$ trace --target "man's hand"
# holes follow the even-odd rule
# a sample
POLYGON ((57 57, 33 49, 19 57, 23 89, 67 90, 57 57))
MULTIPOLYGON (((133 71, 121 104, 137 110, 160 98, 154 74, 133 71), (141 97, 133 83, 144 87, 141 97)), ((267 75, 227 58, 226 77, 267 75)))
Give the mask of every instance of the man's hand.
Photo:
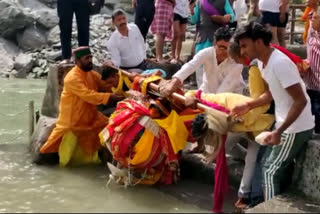
POLYGON ((318 31, 319 33, 320 29, 320 16, 316 13, 314 13, 312 17, 311 23, 313 30, 318 31))
POLYGON ((113 66, 115 65, 111 62, 113 61, 108 60, 110 61, 106 61, 103 63, 103 67, 106 67, 113 66))
POLYGON ((249 111, 250 111, 250 107, 248 103, 243 103, 245 104, 241 104, 236 106, 232 109, 231 110, 231 115, 236 116, 234 117, 239 117, 245 114, 249 111))
POLYGON ((223 16, 223 21, 225 24, 229 23, 231 19, 231 15, 227 14, 223 16))
POLYGON ((200 101, 196 98, 192 97, 186 97, 185 102, 185 106, 190 108, 195 109, 197 108, 197 103, 200 101))
POLYGON ((173 80, 166 81, 169 83, 162 86, 161 85, 159 90, 160 92, 163 97, 167 97, 171 96, 171 94, 179 89, 181 85, 181 81, 178 79, 176 78, 171 79, 173 80))
POLYGON ((123 100, 125 97, 121 94, 113 93, 110 95, 109 102, 117 102, 123 100))
POLYGON ((271 132, 265 137, 265 143, 271 145, 277 145, 281 143, 281 133, 280 133, 276 130, 275 130, 271 132))
POLYGON ((132 7, 135 8, 137 7, 137 0, 132 0, 132 7))

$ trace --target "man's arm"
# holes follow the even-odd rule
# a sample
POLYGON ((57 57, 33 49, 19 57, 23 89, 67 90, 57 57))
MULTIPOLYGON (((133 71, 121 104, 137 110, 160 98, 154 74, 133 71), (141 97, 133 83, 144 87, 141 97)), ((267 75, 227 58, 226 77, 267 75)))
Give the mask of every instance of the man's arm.
POLYGON ((112 62, 114 66, 119 67, 121 63, 121 58, 120 53, 118 49, 115 45, 115 41, 112 40, 112 39, 109 39, 108 43, 107 41, 107 48, 111 55, 111 62, 112 62))
POLYGON ((77 96, 84 101, 94 105, 105 104, 108 102, 111 94, 109 93, 100 93, 90 89, 86 86, 80 78, 74 77, 72 78, 65 79, 64 84, 64 88, 65 86, 66 90, 77 96))
POLYGON ((253 100, 240 105, 236 106, 231 110, 231 114, 237 117, 238 117, 245 114, 252 109, 268 104, 273 100, 271 93, 269 90, 267 83, 265 83, 266 87, 266 91, 257 98, 253 100))

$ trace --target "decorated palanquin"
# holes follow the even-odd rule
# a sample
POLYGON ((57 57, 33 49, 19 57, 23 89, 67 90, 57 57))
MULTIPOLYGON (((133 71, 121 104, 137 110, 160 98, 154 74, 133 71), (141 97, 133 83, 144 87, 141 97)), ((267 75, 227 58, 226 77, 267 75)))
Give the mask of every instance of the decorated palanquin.
POLYGON ((118 103, 116 109, 110 117, 108 125, 100 134, 101 143, 107 147, 113 156, 113 159, 117 161, 117 168, 125 171, 127 174, 120 179, 123 183, 134 184, 142 184, 151 185, 156 183, 171 184, 177 182, 179 175, 179 162, 180 152, 185 148, 189 133, 185 124, 189 124, 193 116, 178 116, 179 107, 174 105, 168 100, 156 95, 147 94, 147 87, 149 83, 161 81, 161 77, 157 76, 151 76, 147 78, 135 78, 133 82, 125 81, 122 74, 119 79, 119 85, 125 84, 130 89, 134 89, 125 92, 121 91, 122 85, 113 91, 123 92, 128 98, 118 103))

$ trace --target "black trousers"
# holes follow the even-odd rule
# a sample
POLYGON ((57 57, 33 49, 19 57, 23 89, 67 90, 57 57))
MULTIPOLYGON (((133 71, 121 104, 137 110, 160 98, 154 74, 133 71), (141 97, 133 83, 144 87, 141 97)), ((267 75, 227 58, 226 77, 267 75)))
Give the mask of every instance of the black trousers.
POLYGON ((320 91, 311 90, 307 90, 307 92, 309 96, 311 101, 312 113, 315 117, 315 129, 314 127, 315 133, 320 134, 320 91))
POLYGON ((89 46, 89 27, 90 21, 88 4, 88 0, 58 0, 57 5, 58 14, 59 18, 60 36, 62 51, 62 55, 63 59, 71 59, 71 48, 72 28, 73 14, 75 14, 76 18, 78 34, 78 46, 89 46))
POLYGON ((135 18, 135 23, 138 27, 139 28, 141 33, 145 40, 151 24, 153 20, 155 12, 155 1, 153 0, 137 0, 137 4, 135 18))

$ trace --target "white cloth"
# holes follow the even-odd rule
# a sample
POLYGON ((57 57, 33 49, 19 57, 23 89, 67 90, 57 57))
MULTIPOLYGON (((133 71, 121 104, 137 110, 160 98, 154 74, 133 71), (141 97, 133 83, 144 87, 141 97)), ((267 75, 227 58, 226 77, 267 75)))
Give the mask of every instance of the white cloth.
POLYGON ((235 17, 234 20, 240 22, 242 17, 243 16, 247 13, 248 9, 247 5, 245 1, 246 0, 237 0, 233 2, 233 8, 235 13, 235 17))
POLYGON ((110 38, 107 42, 107 48, 111 55, 111 60, 114 65, 120 67, 118 66, 129 67, 133 67, 137 66, 142 63, 145 58, 146 60, 146 48, 143 37, 138 27, 135 24, 131 23, 127 25, 129 29, 128 36, 124 36, 117 30, 113 32, 110 38))
POLYGON ((216 52, 214 47, 210 47, 202 50, 197 53, 192 60, 185 64, 183 66, 173 77, 175 77, 182 81, 182 82, 193 73, 202 65, 204 70, 203 77, 203 82, 200 88, 204 93, 220 93, 227 92, 243 94, 242 93, 245 85, 242 76, 242 71, 243 67, 241 64, 237 64, 235 61, 230 58, 228 58, 218 65, 216 57, 216 52))
POLYGON ((272 12, 275 13, 279 13, 280 11, 280 0, 260 0, 259 3, 259 10, 264 11, 272 12))
POLYGON ((304 83, 300 76, 297 68, 295 64, 285 55, 281 52, 275 49, 272 53, 267 64, 263 70, 262 68, 262 76, 269 86, 270 91, 274 100, 275 104, 276 128, 277 128, 284 122, 291 107, 293 103, 293 99, 285 89, 295 84, 300 83, 303 91, 307 99, 307 104, 299 116, 285 131, 285 133, 296 133, 308 130, 314 128, 314 120, 311 112, 311 108, 310 99, 306 92, 306 88, 304 83))
POLYGON ((175 13, 183 17, 184 18, 188 18, 189 14, 190 14, 189 9, 189 0, 176 0, 176 4, 174 9, 174 13, 175 13))

